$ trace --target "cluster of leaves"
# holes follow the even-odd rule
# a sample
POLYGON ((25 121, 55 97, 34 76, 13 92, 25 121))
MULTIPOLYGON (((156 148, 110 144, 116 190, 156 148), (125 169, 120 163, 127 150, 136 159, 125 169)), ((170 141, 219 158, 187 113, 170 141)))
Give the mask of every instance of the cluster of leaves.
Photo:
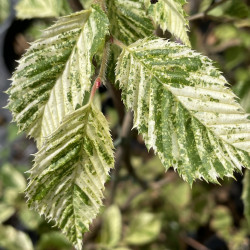
MULTIPOLYGON (((190 49, 190 44, 187 33, 188 23, 183 7, 184 0, 160 0, 156 3, 146 0, 127 1, 119 0, 110 0, 91 5, 91 1, 82 1, 86 9, 58 19, 56 23, 43 32, 42 37, 33 43, 20 61, 17 69, 12 78, 13 82, 8 92, 10 96, 8 105, 19 128, 35 139, 39 150, 35 158, 35 164, 29 172, 29 182, 26 192, 29 204, 48 220, 53 220, 67 237, 80 250, 82 246, 82 234, 88 230, 90 224, 99 211, 102 204, 104 185, 114 164, 113 153, 113 146, 107 121, 93 101, 93 96, 100 81, 105 82, 106 64, 110 62, 107 68, 107 77, 114 80, 121 90, 123 103, 134 112, 134 125, 142 135, 148 149, 153 148, 166 169, 173 167, 185 181, 192 185, 196 179, 217 183, 219 178, 234 177, 234 171, 241 172, 243 166, 250 168, 250 127, 249 116, 243 109, 225 79, 213 65, 211 60, 190 49), (185 45, 155 37, 154 33, 158 25, 164 33, 167 30, 185 45), (99 69, 98 78, 94 79, 95 72, 99 69), (109 47, 111 47, 110 57, 108 61, 109 47)), ((118 208, 114 206, 107 211, 106 220, 101 238, 103 243, 111 247, 118 247, 120 241, 130 244, 144 244, 153 240, 159 234, 161 226, 159 218, 150 213, 141 213, 121 241, 120 234, 122 217, 118 208), (119 235, 110 237, 106 231, 119 232, 119 235), (149 232, 143 232, 141 237, 139 229, 149 227, 149 232), (117 219, 110 225, 109 216, 117 219)), ((16 8, 18 18, 55 17, 71 13, 71 9, 67 1, 51 1, 21 0, 16 8)), ((222 8, 225 14, 233 16, 238 14, 233 11, 232 4, 222 8)), ((241 41, 247 45, 246 35, 241 34, 241 41)), ((220 230, 220 226, 214 222, 214 230, 220 230)), ((250 196, 247 188, 244 197, 250 196)), ((221 213, 227 215, 227 211, 220 209, 221 213)), ((226 231, 222 235, 230 235, 230 231, 226 231)), ((244 17, 250 15, 244 11, 244 17)), ((235 67, 232 62, 228 67, 235 67)), ((239 93, 246 93, 238 88, 239 93)))

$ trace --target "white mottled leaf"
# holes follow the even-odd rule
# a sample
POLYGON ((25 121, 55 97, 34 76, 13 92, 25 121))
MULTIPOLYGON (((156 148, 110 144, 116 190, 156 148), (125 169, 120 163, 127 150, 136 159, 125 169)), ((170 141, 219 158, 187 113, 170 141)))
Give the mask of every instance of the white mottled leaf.
POLYGON ((31 18, 52 17, 58 17, 61 15, 66 15, 71 13, 72 12, 70 8, 69 4, 67 0, 37 0, 20 0, 16 6, 17 16, 18 18, 22 19, 31 18))
POLYGON ((151 21, 147 16, 143 0, 108 0, 107 3, 108 14, 111 26, 111 34, 116 38, 126 44, 130 44, 136 41, 141 38, 143 38, 152 34, 153 34, 154 28, 151 21))
POLYGON ((42 145, 44 138, 53 132, 59 125, 65 115, 70 112, 83 105, 85 92, 90 90, 91 84, 91 78, 94 72, 92 61, 93 57, 104 45, 105 37, 108 33, 108 19, 100 7, 95 5, 91 10, 83 11, 61 18, 52 26, 43 32, 42 38, 33 43, 21 60, 17 69, 13 76, 13 82, 11 87, 8 91, 10 97, 8 107, 12 112, 14 121, 16 121, 20 130, 27 131, 30 136, 35 137, 39 148, 42 145))
MULTIPOLYGON (((159 0, 158 2, 154 4, 150 4, 148 8, 148 12, 149 16, 153 19, 155 23, 159 24, 161 28, 164 32, 167 30, 171 33, 177 38, 181 40, 186 45, 190 46, 190 42, 187 34, 188 28, 188 22, 186 18, 186 14, 183 9, 182 7, 183 3, 183 1, 177 0, 159 0)), ((146 0, 146 2, 151 2, 148 0, 146 0)))
POLYGON ((213 182, 217 182, 217 178, 232 177, 234 170, 241 171, 243 165, 249 168, 250 164, 249 154, 250 150, 250 125, 249 116, 238 103, 236 97, 231 90, 227 87, 228 83, 218 70, 214 68, 210 59, 195 52, 185 46, 159 39, 150 40, 144 39, 124 48, 117 65, 117 79, 122 90, 123 102, 134 111, 134 125, 143 135, 148 148, 152 147, 158 154, 163 164, 168 169, 171 165, 178 171, 182 178, 191 184, 196 179, 202 179, 213 182))
POLYGON ((63 122, 57 130, 50 136, 46 140, 43 146, 36 155, 34 167, 30 171, 30 181, 27 188, 26 193, 29 205, 37 210, 40 215, 44 215, 47 220, 54 220, 56 224, 68 238, 72 242, 74 243, 77 249, 81 249, 82 243, 82 234, 89 230, 89 225, 96 216, 102 204, 104 184, 108 177, 110 168, 113 168, 114 163, 113 156, 113 146, 109 131, 108 124, 105 118, 100 111, 95 108, 91 103, 67 115, 63 122))

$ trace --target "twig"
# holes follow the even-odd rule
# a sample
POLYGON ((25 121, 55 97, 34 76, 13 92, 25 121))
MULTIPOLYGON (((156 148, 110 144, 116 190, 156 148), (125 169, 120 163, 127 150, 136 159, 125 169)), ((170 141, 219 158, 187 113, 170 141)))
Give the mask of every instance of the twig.
POLYGON ((121 163, 124 158, 125 153, 126 149, 125 149, 128 145, 128 136, 132 128, 133 120, 133 115, 131 111, 128 111, 125 116, 123 122, 121 131, 120 136, 122 141, 120 145, 118 147, 115 154, 115 167, 112 178, 111 179, 111 190, 110 199, 108 203, 111 204, 114 202, 115 195, 116 193, 116 189, 118 182, 118 178, 120 170, 121 163))
POLYGON ((74 11, 79 11, 83 9, 83 8, 79 0, 69 0, 69 3, 71 7, 74 11))
POLYGON ((123 212, 126 211, 134 199, 139 195, 149 190, 149 189, 156 190, 160 188, 168 183, 173 181, 173 178, 174 180, 176 176, 175 172, 167 172, 169 173, 165 174, 165 178, 162 178, 161 180, 149 183, 146 187, 143 188, 141 187, 129 196, 127 200, 121 208, 122 213, 123 212))
POLYGON ((212 250, 208 248, 194 239, 190 237, 185 236, 181 236, 181 238, 186 244, 190 246, 196 250, 212 250))
POLYGON ((107 80, 106 79, 106 83, 108 91, 113 101, 113 103, 118 114, 119 118, 119 124, 122 124, 123 119, 125 114, 124 107, 124 106, 121 100, 121 91, 115 88, 115 86, 107 80))
POLYGON ((220 5, 226 2, 227 1, 229 0, 222 0, 213 4, 209 7, 203 12, 199 13, 193 15, 188 18, 189 21, 193 21, 199 19, 207 18, 209 17, 213 17, 213 16, 208 15, 209 12, 220 5))

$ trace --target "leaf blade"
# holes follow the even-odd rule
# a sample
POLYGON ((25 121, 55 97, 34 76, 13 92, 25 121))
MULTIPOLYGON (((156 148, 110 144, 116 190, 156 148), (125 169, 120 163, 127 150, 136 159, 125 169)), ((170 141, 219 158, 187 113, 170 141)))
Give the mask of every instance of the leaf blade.
POLYGON ((177 38, 181 40, 182 42, 188 46, 190 46, 190 42, 187 34, 188 28, 188 22, 185 17, 186 15, 182 7, 183 3, 178 0, 160 0, 156 3, 150 5, 148 9, 149 15, 153 19, 155 23, 159 24, 164 33, 167 30, 171 33, 177 38))
POLYGON ((150 19, 148 18, 145 10, 143 1, 139 0, 130 1, 118 0, 111 0, 107 2, 108 15, 111 25, 110 29, 112 35, 119 40, 126 44, 130 44, 140 39, 153 34, 154 28, 152 24, 150 19))
POLYGON ((233 177, 233 170, 241 171, 242 164, 249 168, 249 154, 250 150, 249 143, 250 124, 247 115, 236 101, 236 96, 225 86, 227 82, 213 66, 210 60, 206 57, 194 52, 187 47, 159 39, 145 39, 137 42, 124 49, 117 64, 117 79, 122 90, 123 100, 126 106, 134 111, 134 125, 143 136, 148 148, 153 148, 158 154, 163 164, 168 169, 171 165, 178 171, 182 178, 191 184, 196 179, 202 179, 213 182, 218 182, 216 178, 223 178, 224 176, 233 177))
POLYGON ((108 176, 110 169, 114 166, 112 140, 110 136, 107 121, 100 111, 91 104, 83 107, 69 114, 55 133, 48 138, 44 145, 36 155, 34 167, 30 170, 30 181, 26 191, 29 205, 37 210, 40 215, 44 215, 47 220, 54 220, 56 224, 68 238, 72 242, 74 243, 77 249, 81 249, 82 243, 82 234, 89 230, 89 225, 96 216, 102 203, 104 184, 108 176))
POLYGON ((53 132, 59 125, 63 118, 67 113, 71 112, 83 104, 84 97, 86 92, 90 91, 91 83, 91 78, 94 72, 92 63, 92 59, 95 54, 104 45, 105 37, 108 33, 108 20, 104 12, 97 6, 93 6, 92 10, 83 11, 61 18, 52 26, 44 32, 42 38, 35 42, 20 61, 20 63, 12 78, 12 85, 8 92, 10 94, 8 107, 12 112, 13 116, 13 120, 17 122, 19 129, 25 131, 37 140, 38 148, 42 145, 44 138, 53 132))

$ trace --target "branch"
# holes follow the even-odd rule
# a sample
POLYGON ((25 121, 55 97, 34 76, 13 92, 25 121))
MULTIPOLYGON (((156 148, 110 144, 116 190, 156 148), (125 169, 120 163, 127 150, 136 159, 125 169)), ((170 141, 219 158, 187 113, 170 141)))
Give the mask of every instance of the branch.
POLYGON ((161 180, 149 183, 146 187, 142 188, 142 187, 137 190, 133 193, 132 193, 124 204, 121 208, 122 213, 123 212, 127 210, 131 204, 134 199, 139 195, 151 189, 151 190, 155 190, 159 189, 168 183, 172 182, 176 177, 177 176, 175 172, 172 171, 165 174, 165 178, 162 178, 161 180))
POLYGON ((128 111, 125 116, 123 122, 121 131, 120 136, 121 140, 121 144, 118 147, 115 154, 115 167, 112 178, 111 185, 111 190, 110 199, 108 203, 111 204, 114 202, 114 199, 116 192, 118 181, 119 172, 120 172, 121 163, 123 160, 125 155, 126 149, 128 146, 129 139, 128 138, 130 132, 132 128, 133 122, 133 115, 131 111, 128 111))
POLYGON ((189 21, 194 21, 194 20, 207 18, 210 17, 208 18, 214 17, 207 14, 209 13, 209 12, 220 5, 226 2, 227 1, 229 0, 222 0, 220 1, 215 3, 208 7, 204 12, 198 13, 193 15, 188 18, 189 21))

